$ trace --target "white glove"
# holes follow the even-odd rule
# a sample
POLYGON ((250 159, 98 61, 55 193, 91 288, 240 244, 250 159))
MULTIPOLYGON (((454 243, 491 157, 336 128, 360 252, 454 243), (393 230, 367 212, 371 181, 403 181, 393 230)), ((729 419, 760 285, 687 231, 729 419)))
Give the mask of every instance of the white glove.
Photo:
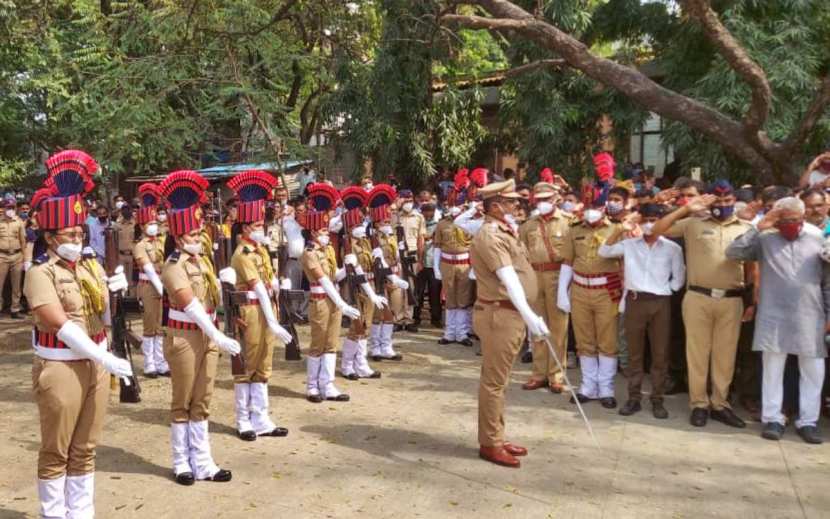
POLYGON ((361 287, 364 292, 369 298, 372 301, 373 305, 382 310, 384 307, 388 306, 388 302, 387 298, 382 296, 378 296, 368 282, 366 282, 361 284, 361 287))
POLYGON ((270 285, 272 290, 275 294, 279 292, 280 288, 280 281, 277 277, 273 277, 270 285))
POLYGON ((441 256, 442 252, 441 249, 435 248, 433 250, 433 271, 435 279, 441 281, 442 277, 440 269, 441 256))
POLYGON ((108 352, 97 344, 76 324, 72 320, 67 320, 56 334, 58 339, 65 343, 69 348, 87 358, 101 364, 106 371, 120 378, 131 376, 133 374, 131 366, 127 360, 119 358, 108 352))
POLYGON ((341 215, 337 215, 330 220, 328 228, 330 233, 336 234, 340 232, 343 228, 342 217, 341 215))
POLYGON ((381 248, 377 247, 372 250, 372 255, 373 259, 379 259, 383 260, 384 258, 383 252, 381 248))
POLYGON ((288 278, 284 278, 280 280, 280 289, 283 290, 291 290, 292 288, 292 283, 290 279, 288 278))
POLYGON ((115 270, 113 275, 105 279, 108 285, 108 290, 113 293, 119 292, 127 289, 129 285, 125 275, 124 274, 124 269, 122 265, 119 265, 115 270))
POLYGON ((327 277, 323 275, 318 281, 328 296, 342 312, 343 314, 352 319, 358 319, 360 316, 360 312, 355 308, 348 305, 342 298, 339 293, 335 288, 331 280, 327 277))
POLYGON ((221 282, 230 284, 231 285, 236 285, 237 279, 236 271, 231 267, 227 267, 219 270, 218 276, 221 282))
POLYGON ((343 261, 345 265, 349 265, 355 267, 358 265, 358 261, 356 255, 351 253, 346 255, 345 256, 343 261))
POLYGON ((152 263, 148 262, 144 264, 142 269, 145 274, 159 295, 161 296, 163 292, 163 288, 162 283, 152 263))
POLYGON ((31 261, 25 261, 23 264, 23 268, 24 272, 29 270, 30 267, 31 269, 32 263, 31 261))
POLYGON ((549 335, 549 331, 542 317, 533 312, 527 302, 526 295, 513 265, 498 268, 495 273, 505 286, 507 290, 510 300, 518 311, 528 328, 531 336, 544 336, 549 335))
POLYGON ((335 281, 339 283, 343 281, 346 278, 347 274, 345 267, 338 269, 335 272, 335 281))
POLYGON ((398 276, 394 274, 388 275, 387 279, 393 283, 396 287, 403 290, 407 290, 409 287, 409 283, 398 276))
POLYGON ((560 310, 566 313, 571 313, 570 294, 570 285, 573 275, 573 270, 571 266, 564 264, 561 267, 557 292, 557 305, 560 310))
POLYGON ((198 325, 201 330, 220 348, 233 355, 239 354, 241 350, 239 342, 228 337, 217 329, 211 319, 198 299, 194 298, 184 309, 185 314, 198 325))
POLYGON ((263 282, 260 281, 255 284, 254 288, 260 307, 262 310, 269 328, 273 334, 277 336, 284 344, 290 343, 292 339, 292 335, 279 325, 278 321, 273 311, 273 307, 271 299, 263 282))

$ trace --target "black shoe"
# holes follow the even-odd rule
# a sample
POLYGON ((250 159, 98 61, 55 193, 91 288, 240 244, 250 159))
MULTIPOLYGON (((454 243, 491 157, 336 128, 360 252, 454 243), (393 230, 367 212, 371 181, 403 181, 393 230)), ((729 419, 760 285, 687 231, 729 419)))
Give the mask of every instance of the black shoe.
POLYGON ((443 337, 442 337, 436 342, 440 345, 445 345, 452 344, 456 341, 454 341, 446 339, 443 337))
POLYGON ((822 444, 823 440, 819 431, 816 426, 808 425, 796 429, 798 434, 806 443, 811 444, 822 444))
POLYGON ((623 416, 629 416, 634 414, 642 410, 642 406, 640 400, 633 400, 629 399, 619 411, 619 414, 623 416))
POLYGON ((472 333, 468 333, 468 338, 475 340, 480 340, 480 339, 476 334, 472 333))
POLYGON ((385 358, 381 356, 377 355, 370 355, 370 360, 372 360, 374 362, 380 362, 384 360, 385 358))
POLYGON ((287 428, 281 427, 276 427, 270 431, 266 433, 260 434, 257 436, 278 437, 283 437, 287 436, 289 432, 287 428))
POLYGON ((171 375, 170 371, 167 371, 163 372, 159 372, 157 376, 166 377, 168 378, 172 376, 171 375))
POLYGON ((605 397, 600 399, 601 406, 607 409, 612 409, 616 408, 618 404, 617 403, 616 399, 613 397, 605 397))
POLYGON ((195 478, 192 472, 185 472, 179 474, 175 476, 175 480, 178 484, 182 485, 187 486, 193 485, 195 482, 195 478))
POLYGON ((327 397, 326 400, 331 401, 348 402, 350 399, 350 395, 346 394, 341 393, 341 394, 335 397, 327 397))
MULTIPOLYGON (((576 393, 576 397, 578 401, 582 404, 587 403, 593 400, 594 400, 580 393, 576 393)), ((570 399, 570 403, 574 404, 575 402, 573 395, 570 399)))
POLYGON ((471 339, 467 338, 464 339, 460 341, 457 341, 458 344, 468 347, 472 347, 473 345, 473 343, 471 339))
POLYGON ((221 469, 215 474, 211 478, 206 478, 207 481, 220 482, 227 482, 231 481, 232 477, 231 471, 225 469, 221 469))
POLYGON ((144 373, 144 376, 149 379, 154 379, 158 378, 159 374, 155 372, 146 372, 148 373, 144 373))
POLYGON ((761 437, 768 440, 776 441, 780 441, 785 431, 785 426, 777 422, 771 422, 765 424, 761 434, 761 437))
POLYGON ((707 409, 703 408, 696 408, 692 410, 690 417, 690 422, 692 426, 699 427, 704 427, 707 422, 709 413, 707 409))
POLYGON ((724 408, 719 410, 713 410, 709 413, 712 419, 723 423, 729 426, 737 428, 746 428, 746 423, 736 415, 732 409, 728 408, 724 408))
POLYGON ((323 399, 320 395, 307 395, 307 400, 312 403, 322 403, 323 399))
POLYGON ((241 440, 246 441, 255 441, 257 436, 255 432, 252 430, 248 430, 246 431, 238 431, 238 436, 241 440))
POLYGON ((397 354, 397 352, 394 356, 390 357, 383 357, 384 360, 395 361, 402 361, 403 358, 401 354, 397 354))
POLYGON ((403 326, 399 324, 394 324, 393 328, 393 332, 399 332, 403 330, 403 326))
POLYGON ((433 320, 432 322, 431 320, 431 325, 435 328, 442 328, 443 326, 442 322, 440 320, 438 321, 433 320))
POLYGON ((359 377, 362 378, 377 379, 381 378, 382 375, 381 372, 377 371, 373 371, 372 374, 367 377, 359 377))
POLYGON ((11 319, 20 320, 25 318, 19 314, 21 313, 17 312, 11 312, 10 315, 11 319))
POLYGON ((532 352, 529 350, 522 354, 521 359, 521 363, 527 364, 528 363, 533 363, 533 359, 532 352))
POLYGON ((415 333, 419 332, 419 328, 418 325, 413 323, 414 324, 409 324, 404 327, 404 328, 407 332, 411 332, 415 333))
POLYGON ((652 411, 654 418, 661 419, 667 419, 669 415, 667 410, 665 408, 662 401, 652 401, 652 411))
POLYGON ((348 380, 355 381, 359 380, 360 377, 355 373, 350 373, 352 374, 344 375, 342 377, 348 380))

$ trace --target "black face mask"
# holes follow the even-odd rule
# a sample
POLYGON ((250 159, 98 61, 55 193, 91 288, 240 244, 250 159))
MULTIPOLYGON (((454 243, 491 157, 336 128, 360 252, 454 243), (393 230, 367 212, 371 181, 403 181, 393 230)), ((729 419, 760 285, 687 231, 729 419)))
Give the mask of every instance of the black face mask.
POLYGON ((104 223, 106 223, 108 219, 108 217, 106 216, 98 216, 98 218, 99 222, 104 223))

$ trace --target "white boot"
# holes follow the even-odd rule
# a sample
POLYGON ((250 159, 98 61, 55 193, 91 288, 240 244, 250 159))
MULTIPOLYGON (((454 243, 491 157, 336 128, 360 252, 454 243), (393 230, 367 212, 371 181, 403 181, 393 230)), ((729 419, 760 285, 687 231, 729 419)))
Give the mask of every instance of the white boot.
POLYGON ((598 398, 598 361, 597 357, 589 356, 580 356, 581 385, 580 386, 579 393, 584 396, 593 399, 598 398))
POLYGON ((67 476, 65 494, 67 512, 66 519, 94 519, 94 473, 90 473, 85 475, 75 476, 67 476))
POLYGON ((357 341, 358 349, 355 358, 355 367, 357 375, 361 378, 380 378, 380 373, 373 370, 368 363, 367 354, 367 339, 360 339, 357 341))
POLYGON ((155 375, 158 373, 155 361, 155 337, 142 337, 141 347, 144 358, 143 371, 145 375, 155 375))
POLYGON ((210 447, 208 429, 208 420, 204 420, 196 422, 192 421, 188 423, 188 437, 190 446, 189 457, 195 479, 200 480, 211 478, 220 470, 213 460, 210 447))
POLYGON ((336 353, 326 353, 322 355, 322 364, 320 369, 319 384, 321 395, 325 400, 344 401, 349 401, 349 395, 341 393, 336 387, 334 383, 336 360, 336 353))
POLYGON ((277 427, 271 420, 269 416, 269 406, 268 383, 251 383, 251 402, 251 422, 257 435, 269 435, 274 432, 277 427))
POLYGON ((163 337, 157 335, 154 339, 154 357, 156 369, 159 374, 169 374, 170 370, 169 366, 164 356, 163 345, 163 337))
POLYGON ((249 431, 253 431, 253 427, 251 423, 251 414, 250 410, 251 404, 251 384, 247 383, 236 383, 234 385, 236 420, 238 433, 243 433, 249 431))
POLYGON ((38 490, 40 505, 40 517, 43 519, 65 519, 67 514, 65 493, 66 483, 66 475, 55 479, 38 479, 38 490))
POLYGON ((341 355, 341 374, 345 377, 349 377, 355 375, 355 366, 356 364, 355 359, 358 348, 357 342, 348 338, 344 338, 341 355))
POLYGON ((456 319, 457 311, 456 309, 447 309, 446 311, 445 326, 444 330, 443 337, 446 341, 454 342, 456 340, 455 327, 455 323, 456 319))
POLYGON ((598 379, 599 398, 607 398, 615 396, 614 385, 614 381, 617 371, 617 367, 618 361, 617 357, 610 357, 599 355, 598 360, 598 379))
POLYGON ((319 384, 320 371, 322 357, 313 357, 309 355, 306 356, 307 372, 307 397, 319 397, 321 396, 319 384))
POLYGON ((171 441, 173 460, 173 471, 176 476, 184 473, 193 472, 191 467, 189 458, 190 454, 190 447, 189 440, 188 423, 171 423, 171 441))
POLYGON ((384 323, 382 331, 382 352, 381 356, 385 359, 396 360, 400 360, 403 358, 394 351, 392 344, 392 338, 394 326, 392 323, 384 323))
POLYGON ((370 330, 369 342, 368 346, 370 350, 372 356, 378 356, 382 355, 382 346, 381 333, 383 324, 372 324, 370 330))

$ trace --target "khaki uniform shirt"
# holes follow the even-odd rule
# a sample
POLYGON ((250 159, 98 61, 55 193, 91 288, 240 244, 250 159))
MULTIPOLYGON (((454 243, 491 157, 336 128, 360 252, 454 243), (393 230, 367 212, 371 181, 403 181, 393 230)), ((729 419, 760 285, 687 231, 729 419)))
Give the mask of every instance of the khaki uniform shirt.
POLYGON ((157 237, 144 237, 136 244, 133 250, 133 254, 136 264, 142 268, 145 264, 149 263, 153 265, 157 273, 161 272, 162 267, 164 260, 164 242, 157 237))
POLYGON ((26 245, 26 236, 25 225, 22 220, 16 216, 10 219, 4 216, 0 220, 0 254, 12 255, 12 251, 18 251, 13 254, 20 254, 26 245))
POLYGON ((622 269, 620 259, 612 259, 602 258, 597 252, 599 248, 616 229, 617 224, 613 224, 606 218, 601 225, 594 227, 583 221, 573 222, 563 243, 562 252, 562 259, 571 265, 574 271, 581 274, 597 274, 618 272, 622 269))
POLYGON ((400 210, 398 214, 398 221, 403 228, 407 246, 410 252, 423 252, 418 249, 418 244, 419 238, 426 239, 426 229, 424 217, 413 209, 410 213, 406 213, 400 210))
POLYGON ((366 275, 372 272, 374 264, 372 254, 372 249, 370 240, 366 238, 359 239, 351 238, 351 251, 357 258, 358 264, 363 270, 366 275))
POLYGON ((379 231, 378 236, 378 242, 379 246, 383 252, 384 260, 390 268, 399 266, 398 241, 394 234, 388 236, 379 231))
POLYGON ((105 273, 99 262, 94 258, 80 260, 76 266, 76 273, 79 283, 81 283, 81 291, 86 307, 87 331, 90 336, 94 336, 105 330, 105 326, 103 320, 103 316, 107 299, 105 295, 108 289, 104 280, 105 273), (91 292, 84 286, 86 283, 88 287, 94 287, 91 292), (92 301, 93 297, 98 298, 97 302, 92 301), (98 309, 94 308, 93 305, 98 305, 98 309))
POLYGON ((436 225, 433 236, 433 247, 442 251, 448 254, 458 254, 468 252, 472 241, 472 237, 454 224, 452 218, 443 219, 436 225))
POLYGON ((254 244, 247 242, 243 239, 237 246, 231 259, 231 266, 236 272, 237 277, 236 290, 241 291, 249 291, 251 286, 261 281, 265 286, 269 291, 274 277, 273 269, 269 268, 270 257, 267 251, 262 245, 254 244))
POLYGON ((736 239, 750 229, 751 225, 733 217, 724 222, 720 222, 710 217, 703 218, 689 217, 674 223, 666 233, 667 237, 684 238, 687 267, 687 284, 705 288, 726 290, 743 288, 745 280, 743 262, 727 259, 725 252, 727 247, 736 239))
POLYGON ((509 300, 508 292, 496 274, 497 269, 507 266, 513 266, 517 274, 529 304, 533 304, 536 300, 538 291, 536 275, 528 260, 528 250, 508 224, 486 216, 484 223, 472 241, 470 252, 472 265, 477 281, 477 298, 489 301, 509 300))
POLYGON ((208 312, 214 311, 216 305, 209 293, 209 279, 204 272, 204 264, 197 256, 193 256, 183 251, 175 251, 167 260, 162 269, 161 279, 165 292, 173 294, 185 288, 190 288, 196 299, 200 300, 208 312))
MULTIPOLYGON (((24 282, 24 293, 32 310, 47 304, 60 304, 68 318, 88 333, 88 323, 84 308, 84 302, 79 279, 74 268, 50 250, 47 254, 36 259, 34 265, 27 271, 24 282)), ((57 330, 51 329, 41 322, 36 313, 32 312, 35 327, 42 331, 55 334, 57 330)))
POLYGON ((337 268, 335 252, 333 248, 329 245, 324 248, 315 243, 305 249, 300 259, 304 272, 309 281, 313 283, 319 283, 312 271, 321 268, 325 276, 334 282, 337 268))
POLYGON ((531 264, 559 263, 563 261, 563 248, 568 235, 573 216, 557 209, 547 217, 540 215, 532 217, 519 227, 519 238, 527 247, 531 264))
POLYGON ((133 250, 135 242, 135 220, 123 220, 116 222, 116 226, 118 249, 119 254, 131 254, 133 250))

